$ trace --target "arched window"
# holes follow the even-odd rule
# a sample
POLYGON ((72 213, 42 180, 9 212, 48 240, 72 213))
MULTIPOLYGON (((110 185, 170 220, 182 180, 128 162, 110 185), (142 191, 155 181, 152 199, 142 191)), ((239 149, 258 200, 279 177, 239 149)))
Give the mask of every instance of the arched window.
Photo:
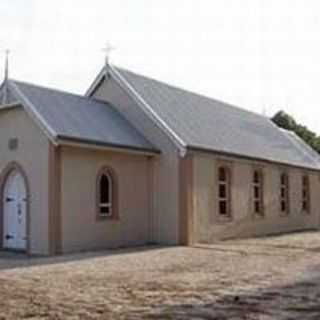
POLYGON ((262 216, 264 215, 263 193, 263 174, 262 170, 254 170, 253 173, 252 181, 253 203, 253 211, 255 215, 262 216))
POLYGON ((310 188, 309 177, 308 175, 304 175, 302 178, 302 211, 306 213, 310 213, 310 188))
POLYGON ((104 168, 98 173, 97 184, 97 202, 98 218, 102 219, 107 218, 117 218, 117 189, 116 178, 114 172, 109 168, 104 168))
POLYGON ((230 177, 230 170, 229 168, 224 166, 220 166, 218 169, 218 210, 219 216, 224 217, 231 217, 231 202, 230 177))
POLYGON ((289 178, 288 174, 285 173, 281 173, 280 178, 280 207, 281 213, 286 215, 289 214, 290 209, 289 206, 289 178))

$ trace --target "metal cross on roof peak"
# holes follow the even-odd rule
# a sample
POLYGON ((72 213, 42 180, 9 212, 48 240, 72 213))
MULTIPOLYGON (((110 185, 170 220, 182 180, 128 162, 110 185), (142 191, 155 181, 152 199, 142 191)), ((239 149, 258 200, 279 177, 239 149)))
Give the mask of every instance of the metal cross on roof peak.
POLYGON ((110 55, 111 51, 113 51, 115 48, 112 46, 111 45, 109 42, 107 42, 105 48, 104 46, 103 50, 105 53, 105 65, 108 66, 109 64, 110 59, 110 55))

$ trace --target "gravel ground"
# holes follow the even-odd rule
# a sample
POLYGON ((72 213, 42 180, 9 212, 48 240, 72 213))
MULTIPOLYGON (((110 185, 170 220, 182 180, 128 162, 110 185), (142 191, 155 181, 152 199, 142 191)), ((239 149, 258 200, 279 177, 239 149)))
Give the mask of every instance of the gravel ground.
POLYGON ((276 319, 320 319, 320 233, 308 232, 281 236, 237 241, 229 241, 213 245, 200 245, 193 247, 147 247, 135 249, 87 253, 49 258, 27 258, 17 254, 0 253, 0 319, 185 319, 257 319, 261 320, 276 319))

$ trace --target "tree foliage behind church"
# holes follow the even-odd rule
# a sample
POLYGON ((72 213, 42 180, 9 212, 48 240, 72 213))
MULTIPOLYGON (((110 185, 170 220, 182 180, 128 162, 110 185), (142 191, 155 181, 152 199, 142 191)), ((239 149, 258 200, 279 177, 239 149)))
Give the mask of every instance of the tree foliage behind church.
POLYGON ((307 127, 296 122, 294 118, 288 114, 283 111, 279 111, 279 112, 275 114, 271 120, 278 126, 287 130, 293 131, 308 144, 313 148, 319 153, 320 153, 320 136, 319 136, 314 132, 308 129, 307 127))

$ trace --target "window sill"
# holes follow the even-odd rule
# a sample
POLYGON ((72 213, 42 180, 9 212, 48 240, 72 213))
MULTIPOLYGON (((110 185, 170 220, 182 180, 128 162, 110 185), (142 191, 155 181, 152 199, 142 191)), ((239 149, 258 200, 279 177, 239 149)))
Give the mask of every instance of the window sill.
POLYGON ((219 216, 216 218, 216 222, 220 224, 228 223, 233 221, 233 217, 231 216, 219 216))
POLYGON ((263 214, 258 214, 254 213, 253 215, 253 219, 256 220, 264 220, 265 219, 265 215, 263 214))
POLYGON ((119 219, 118 217, 114 216, 99 216, 101 215, 97 216, 96 221, 100 222, 105 221, 118 221, 119 219))

